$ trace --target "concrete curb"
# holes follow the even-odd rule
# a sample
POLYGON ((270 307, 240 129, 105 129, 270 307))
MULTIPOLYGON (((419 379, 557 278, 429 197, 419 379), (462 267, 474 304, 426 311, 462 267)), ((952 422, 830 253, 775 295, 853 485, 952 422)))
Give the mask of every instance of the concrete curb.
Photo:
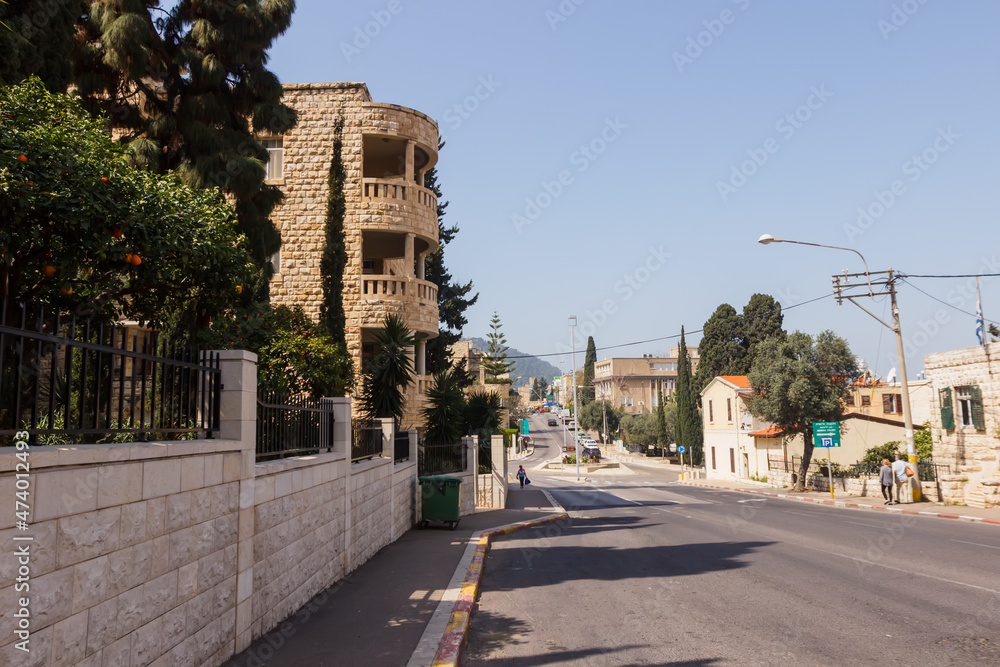
POLYGON ((679 481, 675 483, 682 485, 766 496, 782 499, 837 507, 922 516, 959 520, 977 523, 1000 525, 1000 520, 947 513, 901 509, 889 506, 872 505, 827 499, 810 498, 785 494, 768 492, 750 489, 735 488, 684 481, 679 481))
POLYGON ((493 537, 511 534, 516 531, 570 518, 566 511, 542 518, 511 524, 481 532, 470 564, 444 634, 439 644, 438 650, 432 663, 432 667, 456 667, 466 640, 470 621, 477 597, 487 554, 493 537))

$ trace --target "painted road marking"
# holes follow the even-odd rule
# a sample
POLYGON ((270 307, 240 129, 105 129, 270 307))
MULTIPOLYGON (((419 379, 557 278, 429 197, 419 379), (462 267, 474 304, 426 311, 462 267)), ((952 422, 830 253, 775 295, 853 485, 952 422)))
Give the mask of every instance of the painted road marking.
POLYGON ((950 541, 966 544, 984 547, 994 549, 1000 550, 1000 547, 996 546, 983 544, 979 543, 964 541, 962 540, 950 539, 950 541))

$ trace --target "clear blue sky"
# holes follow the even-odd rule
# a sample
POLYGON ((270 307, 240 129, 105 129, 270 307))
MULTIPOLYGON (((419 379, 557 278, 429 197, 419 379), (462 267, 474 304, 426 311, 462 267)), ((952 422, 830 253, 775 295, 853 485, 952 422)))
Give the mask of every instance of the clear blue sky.
MULTIPOLYGON (((483 336, 496 309, 512 346, 537 355, 568 349, 567 315, 579 316, 577 349, 591 331, 599 348, 699 329, 721 302, 741 308, 755 291, 774 295, 785 307, 831 293, 831 274, 864 269, 854 253, 782 244, 763 246, 755 243, 760 234, 858 249, 873 271, 890 267, 912 274, 1000 273, 1000 235, 996 230, 1000 188, 1000 70, 1000 3, 964 0, 846 0, 813 4, 787 0, 715 0, 711 2, 602 2, 591 0, 486 3, 365 0, 346 3, 299 0, 292 26, 272 50, 271 66, 283 82, 365 81, 375 100, 413 107, 437 119, 448 142, 438 161, 442 188, 450 204, 447 221, 462 228, 445 260, 458 279, 473 280, 480 295, 464 333, 483 336), (859 221, 859 206, 873 216, 859 221)), ((899 299, 910 377, 922 370, 925 353, 975 345, 974 319, 902 284, 899 299)), ((786 312, 785 328, 813 333, 829 328, 848 339, 852 350, 883 376, 895 365, 893 335, 859 309, 827 298, 786 312)), ((960 293, 964 280, 913 280, 914 286, 973 313, 976 296, 960 293)), ((985 318, 1000 320, 1000 277, 981 281, 985 318)), ((599 358, 668 351, 676 339, 599 352, 599 358)), ((885 300, 867 304, 880 316, 890 317, 885 300)), ((568 368, 568 356, 548 358, 568 368)))

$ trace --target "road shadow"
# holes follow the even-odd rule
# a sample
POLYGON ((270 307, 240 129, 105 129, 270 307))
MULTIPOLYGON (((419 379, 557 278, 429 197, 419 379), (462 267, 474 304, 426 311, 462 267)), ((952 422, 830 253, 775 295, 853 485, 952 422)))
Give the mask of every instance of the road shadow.
POLYGON ((485 570, 484 589, 492 591, 508 591, 539 586, 555 586, 571 581, 591 580, 600 581, 614 581, 646 578, 677 577, 740 569, 750 565, 744 558, 776 542, 716 542, 622 548, 611 546, 546 546, 540 548, 511 544, 509 548, 502 548, 502 541, 498 541, 490 552, 485 570), (529 568, 521 569, 525 549, 530 550, 529 568), (504 574, 518 568, 517 578, 504 574))

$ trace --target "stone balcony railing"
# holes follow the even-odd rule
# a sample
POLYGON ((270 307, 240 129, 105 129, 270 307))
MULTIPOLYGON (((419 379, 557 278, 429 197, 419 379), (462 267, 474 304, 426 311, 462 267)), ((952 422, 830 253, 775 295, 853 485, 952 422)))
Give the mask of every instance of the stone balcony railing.
POLYGON ((437 218, 437 197, 428 189, 415 184, 396 179, 363 178, 362 182, 361 223, 363 228, 390 231, 411 231, 425 238, 436 242, 438 237, 437 218))
POLYGON ((411 277, 388 275, 363 275, 360 279, 360 303, 356 305, 362 319, 361 327, 380 326, 384 316, 390 313, 402 314, 409 328, 417 332, 435 335, 438 330, 437 286, 432 282, 411 277))

